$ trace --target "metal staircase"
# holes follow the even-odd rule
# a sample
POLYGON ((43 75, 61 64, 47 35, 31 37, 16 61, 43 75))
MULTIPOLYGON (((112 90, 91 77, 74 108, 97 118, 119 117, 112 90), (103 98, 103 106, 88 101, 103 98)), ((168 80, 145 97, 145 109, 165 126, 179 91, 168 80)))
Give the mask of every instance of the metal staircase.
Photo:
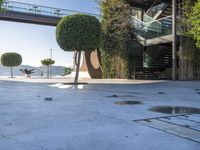
POLYGON ((136 38, 142 45, 147 46, 159 44, 170 42, 172 41, 172 16, 168 16, 164 18, 163 18, 148 22, 144 22, 139 19, 135 17, 132 18, 133 23, 133 27, 134 31, 133 32, 136 38))
MULTIPOLYGON (((167 7, 168 9, 168 6, 169 4, 161 2, 159 4, 156 0, 152 7, 150 7, 146 13, 144 15, 144 22, 149 22, 149 21, 158 19, 158 18, 162 13, 163 15, 163 11, 164 12, 167 7)), ((168 16, 170 16, 169 14, 168 16)))
POLYGON ((155 68, 159 70, 159 71, 163 71, 167 68, 171 67, 172 63, 172 50, 170 49, 166 49, 160 53, 159 56, 152 61, 151 68, 155 68))
POLYGON ((164 9, 163 14, 162 12, 158 18, 162 18, 172 15, 172 5, 169 5, 164 9))
MULTIPOLYGON (((158 1, 156 1, 152 6, 144 15, 142 20, 139 19, 135 16, 132 17, 133 32, 135 40, 136 40, 144 46, 161 45, 167 43, 172 42, 172 8, 171 4, 158 1)), ((132 76, 136 79, 164 79, 161 75, 161 73, 172 66, 172 51, 171 47, 167 47, 167 48, 160 51, 157 57, 152 58, 151 63, 149 67, 141 66, 135 66, 134 69, 132 76)))
POLYGON ((171 49, 166 49, 161 52, 160 53, 157 57, 151 60, 151 63, 149 67, 139 66, 135 67, 134 73, 133 74, 133 78, 138 79, 149 79, 153 80, 160 79, 169 79, 172 77, 165 77, 161 76, 161 73, 167 69, 167 68, 171 68, 172 62, 172 54, 171 49))
POLYGON ((160 0, 156 0, 153 4, 147 11, 143 16, 143 18, 142 20, 140 19, 135 16, 132 17, 133 32, 136 38, 142 45, 147 46, 154 45, 171 42, 172 40, 172 7, 171 3, 166 3, 160 0))

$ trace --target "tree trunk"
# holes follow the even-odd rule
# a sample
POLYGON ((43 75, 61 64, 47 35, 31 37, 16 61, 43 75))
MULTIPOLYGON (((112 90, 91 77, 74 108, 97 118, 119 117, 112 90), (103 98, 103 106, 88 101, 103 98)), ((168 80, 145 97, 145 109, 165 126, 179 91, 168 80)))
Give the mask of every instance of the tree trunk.
POLYGON ((49 66, 47 66, 47 78, 49 78, 49 66))
POLYGON ((76 64, 76 73, 74 81, 74 83, 78 83, 79 72, 80 64, 81 55, 81 51, 78 51, 77 54, 78 54, 78 58, 75 58, 76 64), (78 63, 77 61, 78 59, 78 63))
POLYGON ((13 68, 11 66, 11 78, 13 78, 13 68))
POLYGON ((50 65, 50 78, 52 78, 52 65, 50 65))

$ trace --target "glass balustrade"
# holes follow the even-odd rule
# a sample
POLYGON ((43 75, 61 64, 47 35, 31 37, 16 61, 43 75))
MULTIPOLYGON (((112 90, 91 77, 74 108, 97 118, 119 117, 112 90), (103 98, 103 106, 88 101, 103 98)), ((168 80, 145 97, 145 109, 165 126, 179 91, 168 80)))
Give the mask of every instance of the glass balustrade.
POLYGON ((168 6, 166 3, 162 3, 157 5, 156 5, 150 8, 145 14, 145 15, 153 18, 158 12, 163 10, 164 9, 168 6))
POLYGON ((156 5, 152 7, 145 13, 143 17, 143 21, 146 22, 154 21, 156 19, 154 18, 159 12, 160 14, 160 11, 164 10, 168 5, 164 3, 163 3, 156 5))
POLYGON ((146 23, 140 20, 135 17, 132 18, 132 24, 135 31, 134 32, 139 35, 145 39, 150 39, 163 36, 172 34, 172 16, 170 16, 160 19, 149 22, 146 23))
POLYGON ((11 1, 4 1, 3 6, 2 4, 2 8, 6 11, 13 11, 25 13, 43 15, 48 16, 63 17, 69 15, 75 14, 78 13, 83 14, 87 14, 92 15, 98 17, 98 15, 94 14, 88 13, 77 11, 61 9, 48 7, 44 6, 29 4, 17 2, 11 1))
POLYGON ((151 17, 145 14, 144 13, 143 20, 143 21, 147 23, 148 22, 154 21, 155 20, 151 17))

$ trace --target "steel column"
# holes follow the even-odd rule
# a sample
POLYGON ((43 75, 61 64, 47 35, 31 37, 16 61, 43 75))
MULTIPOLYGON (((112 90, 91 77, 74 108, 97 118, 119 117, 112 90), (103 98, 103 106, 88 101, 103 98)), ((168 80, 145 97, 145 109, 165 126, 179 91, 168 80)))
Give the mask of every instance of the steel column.
POLYGON ((176 5, 177 7, 177 3, 176 1, 178 0, 172 0, 172 33, 173 37, 172 50, 172 78, 173 80, 177 80, 177 49, 176 45, 177 41, 176 30, 176 17, 177 9, 176 5))

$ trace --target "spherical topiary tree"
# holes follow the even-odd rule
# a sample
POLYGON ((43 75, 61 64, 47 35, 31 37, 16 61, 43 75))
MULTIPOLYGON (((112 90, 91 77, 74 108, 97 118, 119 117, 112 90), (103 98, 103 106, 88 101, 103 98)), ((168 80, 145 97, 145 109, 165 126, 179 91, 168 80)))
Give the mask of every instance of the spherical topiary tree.
POLYGON ((72 15, 64 17, 58 24, 56 30, 56 38, 57 42, 61 49, 65 51, 76 51, 75 57, 76 67, 76 75, 74 81, 76 83, 78 82, 78 78, 79 72, 80 63, 81 51, 89 51, 94 50, 99 47, 100 39, 100 33, 101 29, 99 20, 96 17, 88 15, 82 14, 74 14, 76 15, 72 15))
POLYGON ((7 52, 9 53, 5 53, 1 55, 1 64, 6 67, 10 67, 11 69, 11 78, 13 78, 13 69, 11 68, 18 66, 22 63, 22 58, 20 54, 13 52, 7 52))
POLYGON ((42 65, 48 66, 47 67, 47 78, 49 78, 49 71, 50 73, 49 68, 51 64, 52 66, 55 62, 55 61, 49 58, 46 59, 42 60, 41 61, 42 65))

